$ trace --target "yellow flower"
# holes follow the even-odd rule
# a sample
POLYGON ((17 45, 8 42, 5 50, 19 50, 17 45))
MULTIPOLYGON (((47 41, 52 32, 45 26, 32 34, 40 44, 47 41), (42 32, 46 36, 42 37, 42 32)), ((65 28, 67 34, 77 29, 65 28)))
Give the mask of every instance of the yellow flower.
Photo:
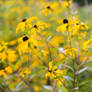
POLYGON ((59 59, 63 60, 64 58, 65 60, 65 55, 63 53, 59 53, 59 59))
POLYGON ((19 75, 23 78, 24 78, 24 73, 22 71, 19 75))
POLYGON ((68 25, 67 24, 63 24, 57 27, 57 32, 61 32, 60 31, 64 34, 66 32, 68 25))
POLYGON ((0 52, 0 58, 3 62, 7 57, 7 54, 4 50, 1 54, 0 52))
POLYGON ((88 26, 85 24, 81 24, 80 29, 83 30, 87 29, 88 31, 88 26))
POLYGON ((68 2, 67 1, 63 1, 62 3, 62 7, 65 8, 69 7, 68 6, 68 2))
POLYGON ((25 35, 23 37, 19 38, 18 43, 18 50, 20 55, 23 53, 28 52, 28 45, 29 37, 25 35))
POLYGON ((47 3, 46 5, 46 2, 44 3, 43 4, 44 9, 40 12, 46 16, 49 14, 51 14, 55 12, 56 15, 58 12, 57 6, 58 7, 59 6, 58 2, 54 2, 51 4, 52 3, 47 3))
POLYGON ((69 55, 73 57, 71 58, 74 58, 76 54, 77 50, 76 48, 66 48, 65 51, 65 55, 69 55))
POLYGON ((63 72, 64 74, 64 71, 57 68, 57 66, 53 65, 53 64, 52 60, 50 63, 49 61, 49 66, 48 71, 45 75, 47 78, 50 77, 48 78, 53 79, 57 77, 60 77, 61 75, 64 76, 63 72))
POLYGON ((88 39, 90 40, 84 42, 83 45, 83 49, 86 50, 88 46, 88 45, 92 43, 92 39, 88 39))
POLYGON ((16 53, 16 51, 11 49, 8 49, 7 54, 9 55, 7 56, 9 61, 11 62, 15 62, 18 56, 16 53))
POLYGON ((28 33, 32 35, 37 32, 40 33, 40 31, 43 31, 44 29, 49 27, 50 26, 46 23, 42 21, 39 21, 35 23, 31 29, 32 30, 28 33))
POLYGON ((4 50, 3 49, 3 48, 0 44, 0 51, 4 50))
POLYGON ((55 36, 51 39, 50 44, 52 45, 50 46, 56 47, 60 47, 58 46, 65 41, 62 39, 65 39, 61 36, 57 36, 59 35, 55 36))
POLYGON ((38 92, 40 89, 40 85, 39 87, 38 85, 34 87, 35 92, 38 92))
POLYGON ((43 56, 47 56, 49 53, 48 49, 44 49, 42 50, 43 56))
POLYGON ((6 51, 8 43, 3 41, 0 39, 0 50, 1 52, 4 48, 6 51))
POLYGON ((25 29, 25 22, 21 22, 20 25, 19 23, 16 29, 16 32, 17 34, 20 29, 23 33, 25 29))
POLYGON ((52 69, 52 62, 49 62, 49 71, 53 70, 52 69))
POLYGON ((27 19, 26 22, 31 23, 36 20, 38 20, 38 18, 33 16, 33 17, 27 19))
POLYGON ((4 70, 0 70, 0 76, 3 76, 5 79, 7 76, 7 75, 4 70))
POLYGON ((28 19, 23 19, 21 23, 19 23, 16 29, 16 33, 20 32, 19 31, 20 29, 23 33, 25 29, 28 28, 32 28, 32 22, 38 19, 37 17, 32 17, 28 19))
POLYGON ((71 3, 72 5, 72 0, 68 0, 70 1, 62 1, 62 8, 65 8, 70 7, 71 3))
POLYGON ((16 44, 17 40, 13 40, 9 42, 9 46, 10 44, 11 46, 16 44))
POLYGON ((26 68, 22 70, 19 75, 24 78, 26 76, 24 75, 29 75, 30 73, 30 69, 28 68, 26 68))
POLYGON ((24 70, 24 74, 30 74, 30 70, 31 69, 27 68, 24 70))
POLYGON ((41 64, 41 61, 37 58, 35 58, 32 63, 32 67, 33 69, 41 64))
POLYGON ((14 72, 13 71, 11 67, 9 66, 5 68, 5 71, 10 74, 14 72))

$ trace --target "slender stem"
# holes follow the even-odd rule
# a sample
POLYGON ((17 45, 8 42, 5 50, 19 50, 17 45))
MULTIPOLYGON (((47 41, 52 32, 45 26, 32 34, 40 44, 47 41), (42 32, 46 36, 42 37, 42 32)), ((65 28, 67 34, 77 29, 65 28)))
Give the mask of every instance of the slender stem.
MULTIPOLYGON (((29 87, 30 84, 29 81, 26 81, 22 79, 21 76, 19 75, 19 73, 17 73, 18 78, 25 83, 25 88, 26 88, 26 90, 30 90, 30 86, 29 87)), ((28 91, 27 92, 28 92, 28 91)))
MULTIPOLYGON (((73 73, 74 78, 73 85, 73 92, 76 92, 76 89, 75 89, 77 85, 77 79, 76 70, 75 66, 76 62, 74 59, 73 54, 73 50, 71 50, 72 56, 73 68, 74 72, 73 73)), ((72 49, 72 47, 71 38, 69 43, 71 47, 72 49)))
POLYGON ((77 78, 75 66, 75 61, 73 59, 73 65, 74 73, 74 77, 73 88, 73 92, 76 92, 76 89, 75 89, 77 85, 76 86, 77 82, 77 78))
POLYGON ((4 88, 0 86, 0 88, 1 92, 6 92, 4 88))
POLYGON ((79 55, 80 51, 80 40, 77 47, 77 65, 79 65, 80 57, 79 55))
POLYGON ((50 48, 48 43, 47 41, 47 45, 49 53, 50 61, 54 60, 52 58, 52 57, 50 48))
POLYGON ((55 81, 53 87, 52 92, 56 92, 56 89, 57 81, 55 81))
MULTIPOLYGON (((75 65, 76 63, 73 57, 73 51, 71 49, 72 55, 73 60, 72 58, 73 66, 74 73, 73 71, 74 78, 73 85, 73 92, 76 92, 76 88, 75 90, 76 86, 77 78, 76 74, 76 70, 75 65)), ((70 39, 70 44, 72 48, 72 44, 70 39)))
MULTIPOLYGON (((75 64, 78 66, 79 64, 80 59, 79 61, 80 57, 79 58, 80 49, 80 43, 78 43, 77 50, 77 61, 76 63, 73 59, 73 63, 74 75, 74 81, 73 86, 74 90, 72 91, 76 92, 76 89, 74 88, 77 88, 78 74, 77 76, 76 72, 77 71, 75 67, 76 67, 75 64)), ((78 42, 79 42, 79 41, 78 40, 78 42)))

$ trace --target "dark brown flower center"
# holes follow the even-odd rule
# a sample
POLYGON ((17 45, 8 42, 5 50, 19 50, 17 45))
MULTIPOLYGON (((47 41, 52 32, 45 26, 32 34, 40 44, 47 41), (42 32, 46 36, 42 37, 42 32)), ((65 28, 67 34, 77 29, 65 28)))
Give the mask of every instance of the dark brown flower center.
POLYGON ((37 47, 38 46, 34 46, 35 50, 37 47))
POLYGON ((24 22, 28 19, 23 19, 22 22, 24 22))
POLYGON ((34 25, 34 28, 38 28, 37 25, 34 25))
POLYGON ((26 35, 24 38, 23 36, 23 41, 27 41, 29 39, 26 35))
POLYGON ((64 19, 63 22, 64 24, 68 23, 68 19, 64 19))
POLYGON ((51 70, 47 71, 51 73, 52 71, 51 70))
POLYGON ((51 7, 49 6, 47 6, 47 9, 51 9, 51 7))

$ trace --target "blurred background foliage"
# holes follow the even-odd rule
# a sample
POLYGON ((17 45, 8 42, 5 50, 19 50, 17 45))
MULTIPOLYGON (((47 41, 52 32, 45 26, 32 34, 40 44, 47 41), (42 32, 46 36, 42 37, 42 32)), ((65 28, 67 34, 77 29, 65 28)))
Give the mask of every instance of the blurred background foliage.
MULTIPOLYGON (((40 6, 39 8, 40 4, 36 2, 38 1, 40 2, 41 0, 19 0, 18 2, 15 0, 3 0, 3 4, 1 1, 0 4, 0 38, 3 39, 8 42, 9 41, 10 41, 17 38, 17 36, 20 36, 20 34, 17 34, 16 36, 16 28, 17 24, 21 22, 22 19, 24 19, 28 18, 32 16, 38 16, 40 19, 44 17, 40 16, 39 11, 40 10, 41 10, 40 6), (20 2, 23 1, 25 2, 20 2), (36 1, 34 2, 32 1, 36 1)), ((80 20, 84 21, 87 25, 88 24, 90 29, 92 29, 92 10, 91 12, 92 7, 91 2, 92 4, 92 0, 72 0, 74 1, 73 6, 74 13, 77 13, 79 16, 80 20), (89 5, 86 4, 85 1, 89 1, 88 2, 89 5)), ((85 82, 88 80, 90 80, 92 75, 90 71, 89 72, 85 72, 85 74, 79 76, 82 78, 78 81, 81 82, 79 81, 85 80, 85 82)), ((91 92, 89 88, 89 85, 91 89, 92 88, 90 84, 88 83, 87 82, 85 88, 84 90, 83 83, 84 81, 80 84, 81 89, 83 89, 83 91, 81 92, 86 92, 85 90, 86 88, 87 91, 88 89, 88 92, 91 92)), ((53 31, 56 27, 55 26, 57 25, 54 21, 53 25, 54 23, 54 27, 51 28, 53 31)), ((84 66, 87 66, 92 67, 92 63, 86 63, 88 64, 84 66)), ((60 1, 58 0, 48 0, 51 2, 56 1, 60 1)), ((46 21, 48 19, 42 19, 46 21)), ((71 83, 70 87, 72 85, 71 83)), ((61 15, 60 16, 61 18, 61 15)))
MULTIPOLYGON (((38 12, 40 9, 39 5, 40 4, 36 3, 37 1, 41 2, 39 1, 44 1, 42 0, 22 0, 25 2, 21 2, 21 0, 17 3, 16 0, 3 0, 3 3, 0 3, 0 38, 4 39, 5 41, 9 41, 17 37, 15 33, 15 30, 18 23, 24 18, 28 18, 32 16, 40 16, 39 12, 38 12), (34 1, 35 1, 35 3, 33 2, 34 1), (13 37, 12 35, 13 32, 13 37), (7 36, 8 35, 10 36, 7 36)), ((89 24, 90 27, 91 25, 92 11, 91 12, 92 6, 92 5, 87 5, 89 6, 86 8, 85 4, 85 0, 74 0, 74 3, 73 8, 75 9, 75 13, 77 12, 80 17, 81 20, 84 21, 89 24), (80 6, 82 7, 79 7, 80 6)), ((49 0, 50 2, 57 1, 62 1, 60 0, 49 0)), ((87 0, 89 4, 91 4, 92 0, 87 0)), ((0 1, 1 2, 2 0, 0 1)))
POLYGON ((73 1, 77 3, 81 6, 84 6, 86 1, 88 1, 88 4, 91 4, 92 2, 92 0, 75 0, 73 1))

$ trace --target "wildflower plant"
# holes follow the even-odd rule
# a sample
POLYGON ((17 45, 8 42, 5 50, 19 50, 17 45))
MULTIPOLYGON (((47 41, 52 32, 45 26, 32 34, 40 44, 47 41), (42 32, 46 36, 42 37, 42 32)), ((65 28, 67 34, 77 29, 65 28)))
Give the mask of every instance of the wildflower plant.
POLYGON ((0 4, 6 3, 1 7, 5 7, 9 4, 11 12, 17 12, 19 15, 21 19, 20 24, 19 22, 17 26, 15 32, 17 36, 14 40, 8 42, 1 40, 0 41, 0 91, 3 92, 62 92, 88 92, 85 90, 89 90, 86 87, 90 85, 90 82, 88 85, 85 83, 89 81, 84 82, 87 76, 88 67, 86 64, 91 61, 92 56, 91 54, 92 38, 92 33, 91 31, 88 35, 89 28, 87 24, 83 22, 81 22, 77 14, 72 14, 71 8, 72 4, 72 0, 66 0, 51 2, 48 0, 30 0, 26 1, 20 0, 15 4, 23 5, 23 11, 21 11, 21 8, 15 9, 15 7, 11 8, 15 3, 16 0, 12 1, 5 1, 1 0, 0 4), (37 2, 36 8, 38 11, 37 16, 32 16, 31 14, 31 17, 23 18, 23 14, 27 11, 27 12, 32 11, 29 13, 33 13, 33 11, 29 9, 31 8, 30 5, 36 4, 34 3, 37 2), (28 7, 25 5, 28 4, 28 7), (38 8, 39 6, 40 4, 40 8, 38 8), (66 14, 67 11, 67 16, 66 14), (64 16, 62 15, 65 14, 64 16))

